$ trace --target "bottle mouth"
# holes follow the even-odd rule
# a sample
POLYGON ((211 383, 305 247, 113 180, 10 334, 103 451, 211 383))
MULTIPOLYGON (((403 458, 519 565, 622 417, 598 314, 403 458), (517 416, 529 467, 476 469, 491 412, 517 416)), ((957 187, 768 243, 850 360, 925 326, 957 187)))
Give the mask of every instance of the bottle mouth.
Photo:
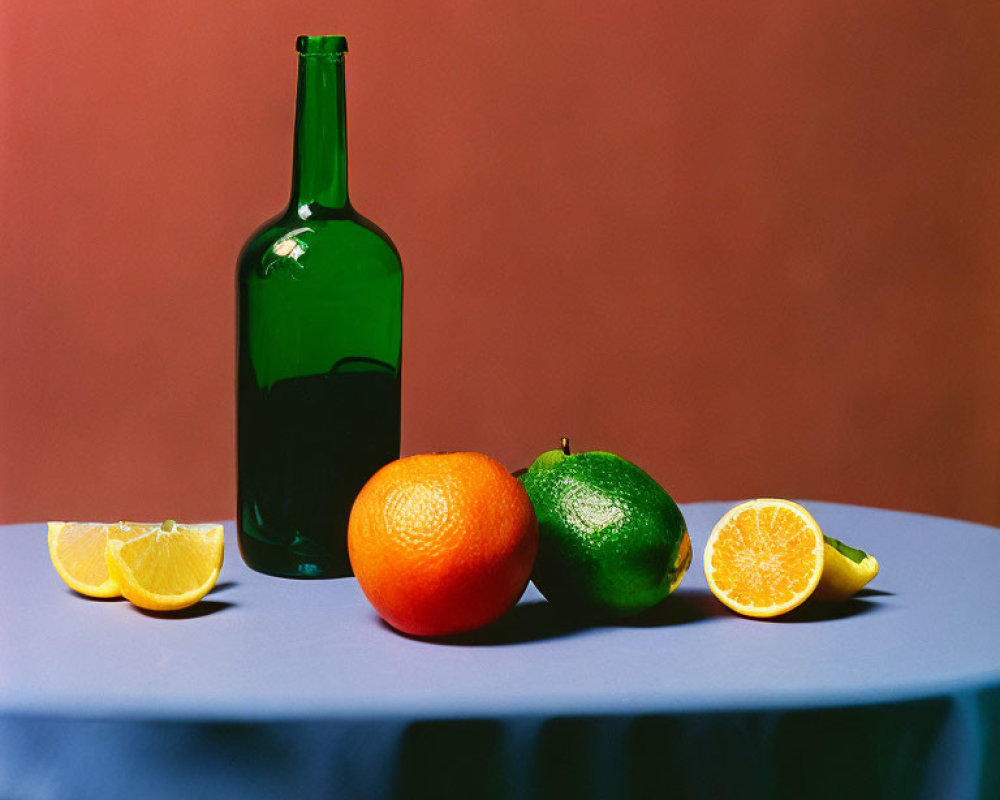
POLYGON ((298 36, 296 40, 296 49, 300 55, 326 55, 331 56, 340 55, 348 51, 346 36, 298 36))

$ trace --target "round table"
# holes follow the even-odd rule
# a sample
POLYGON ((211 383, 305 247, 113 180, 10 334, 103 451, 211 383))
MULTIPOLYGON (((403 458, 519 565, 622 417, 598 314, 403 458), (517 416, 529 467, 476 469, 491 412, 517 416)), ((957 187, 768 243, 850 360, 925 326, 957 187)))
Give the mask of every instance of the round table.
POLYGON ((619 624, 585 626, 557 615, 530 585, 517 608, 489 629, 439 642, 404 637, 380 622, 353 579, 298 581, 268 577, 245 568, 227 523, 227 554, 218 585, 202 603, 173 615, 143 612, 123 600, 88 600, 65 587, 49 563, 43 523, 0 527, 0 798, 218 797, 638 798, 667 797, 1000 798, 1000 529, 909 513, 804 501, 826 533, 876 554, 882 573, 854 599, 838 605, 811 604, 768 622, 737 617, 707 591, 700 559, 709 531, 731 502, 683 505, 695 559, 678 591, 657 609, 619 624))

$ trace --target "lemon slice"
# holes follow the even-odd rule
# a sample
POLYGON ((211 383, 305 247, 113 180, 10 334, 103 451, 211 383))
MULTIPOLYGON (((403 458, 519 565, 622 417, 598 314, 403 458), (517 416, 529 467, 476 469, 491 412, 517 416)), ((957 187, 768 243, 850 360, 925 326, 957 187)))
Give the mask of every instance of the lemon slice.
POLYGON ((168 521, 128 540, 108 538, 106 554, 106 564, 111 579, 119 586, 121 594, 135 605, 149 610, 168 611, 185 608, 201 600, 216 584, 223 561, 223 529, 221 525, 183 525, 168 521))
POLYGON ((120 596, 119 586, 109 575, 105 558, 106 544, 109 539, 126 540, 156 527, 139 523, 118 522, 114 523, 80 522, 66 522, 56 521, 48 523, 48 544, 50 557, 56 570, 65 583, 75 591, 86 596, 104 598, 120 596))
POLYGON ((712 529, 704 554, 704 569, 709 588, 716 597, 733 611, 750 617, 772 617, 788 612, 801 604, 813 593, 821 578, 824 560, 824 540, 818 524, 802 506, 786 500, 774 499, 758 499, 739 504, 727 512, 712 529))
POLYGON ((824 566, 820 581, 812 596, 816 600, 824 602, 837 602, 846 600, 855 594, 872 580, 879 573, 879 564, 875 557, 863 551, 848 546, 832 537, 824 536, 824 566))

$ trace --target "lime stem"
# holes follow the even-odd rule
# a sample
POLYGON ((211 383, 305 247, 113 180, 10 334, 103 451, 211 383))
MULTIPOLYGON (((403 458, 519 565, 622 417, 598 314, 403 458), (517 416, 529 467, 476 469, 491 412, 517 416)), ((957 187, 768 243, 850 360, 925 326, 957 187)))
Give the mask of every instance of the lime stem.
POLYGON ((570 456, 570 448, 569 439, 566 437, 561 437, 560 444, 562 452, 566 456, 570 456))
POLYGON ((170 533, 173 529, 176 523, 173 519, 169 519, 164 521, 160 527, 163 532, 170 533))

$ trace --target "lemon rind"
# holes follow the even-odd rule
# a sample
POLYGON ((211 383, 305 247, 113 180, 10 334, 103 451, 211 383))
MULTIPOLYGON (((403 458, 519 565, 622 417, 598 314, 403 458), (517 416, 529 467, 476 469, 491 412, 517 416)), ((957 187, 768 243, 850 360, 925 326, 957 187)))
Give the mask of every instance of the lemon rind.
POLYGON ((869 553, 860 563, 854 562, 828 544, 824 546, 824 571, 819 584, 813 594, 814 599, 820 602, 841 602, 851 598, 872 581, 879 574, 879 565, 877 559, 869 553))

